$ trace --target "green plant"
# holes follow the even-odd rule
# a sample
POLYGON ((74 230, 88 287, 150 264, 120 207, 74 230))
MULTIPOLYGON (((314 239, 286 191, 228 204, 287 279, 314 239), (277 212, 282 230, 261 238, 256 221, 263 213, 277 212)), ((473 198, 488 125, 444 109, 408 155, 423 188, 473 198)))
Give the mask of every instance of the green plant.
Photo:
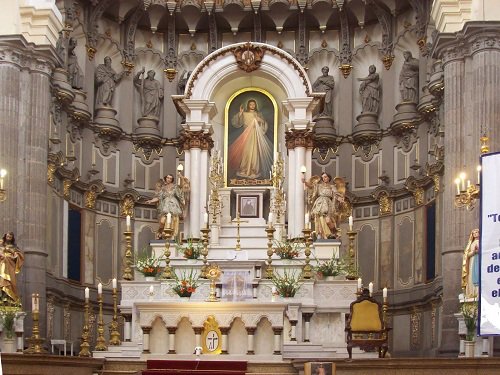
POLYGON ((478 305, 476 300, 471 301, 467 301, 462 303, 461 308, 461 312, 463 316, 465 325, 467 329, 466 338, 467 341, 473 341, 476 334, 477 321, 478 317, 478 305))
POLYGON ((135 264, 136 269, 140 272, 145 276, 150 277, 155 277, 161 270, 160 263, 160 259, 155 257, 154 254, 149 255, 147 251, 143 250, 142 254, 137 257, 135 264))
POLYGON ((21 311, 21 306, 20 302, 14 302, 9 300, 3 299, 0 305, 0 321, 3 327, 3 331, 5 335, 5 337, 10 339, 14 337, 15 333, 15 324, 16 316, 17 312, 21 311))
POLYGON ((297 242, 287 241, 289 240, 282 241, 274 240, 274 253, 282 259, 293 259, 299 256, 302 249, 302 244, 297 242))
POLYGON ((341 273, 345 275, 347 279, 354 280, 362 276, 360 271, 358 267, 355 262, 355 259, 352 259, 349 255, 345 255, 344 257, 340 259, 339 264, 340 269, 342 270, 341 273))
POLYGON ((342 265, 338 259, 334 258, 333 258, 326 261, 318 262, 317 266, 313 267, 319 277, 321 278, 329 276, 337 276, 342 274, 343 273, 343 269, 342 265))
POLYGON ((191 296, 191 294, 195 292, 198 286, 199 274, 192 269, 188 273, 186 270, 182 271, 180 276, 174 271, 174 277, 175 283, 172 289, 181 297, 187 297, 191 296))
POLYGON ((177 243, 175 244, 177 250, 182 253, 184 258, 189 259, 199 259, 199 256, 200 258, 203 247, 203 245, 199 242, 188 239, 186 243, 187 244, 177 243))
POLYGON ((296 293, 302 285, 301 281, 301 273, 297 274, 297 271, 287 271, 285 268, 283 274, 275 273, 273 274, 272 281, 275 287, 278 294, 283 297, 294 297, 296 293))

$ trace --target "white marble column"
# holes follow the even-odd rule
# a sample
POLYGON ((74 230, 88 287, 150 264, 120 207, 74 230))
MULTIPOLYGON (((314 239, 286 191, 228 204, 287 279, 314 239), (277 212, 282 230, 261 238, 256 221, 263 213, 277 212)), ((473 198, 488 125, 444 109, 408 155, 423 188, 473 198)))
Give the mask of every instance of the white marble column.
POLYGON ((298 237, 302 236, 302 231, 304 227, 305 202, 304 185, 302 181, 302 174, 300 171, 301 167, 305 165, 307 169, 310 169, 310 166, 306 166, 306 160, 305 155, 306 155, 306 151, 305 147, 295 147, 295 165, 296 167, 293 174, 293 182, 295 186, 295 220, 293 230, 293 237, 298 237))
POLYGON ((295 174, 296 167, 295 160, 295 149, 289 149, 288 152, 288 189, 286 205, 287 209, 288 217, 288 235, 293 234, 293 228, 295 227, 296 217, 295 213, 297 205, 295 199, 296 186, 292 178, 295 174))
POLYGON ((200 201, 199 197, 201 189, 200 183, 201 173, 200 163, 201 163, 201 148, 191 148, 191 166, 190 170, 191 182, 191 187, 190 200, 191 204, 189 209, 190 227, 190 233, 187 234, 188 237, 192 237, 199 238, 200 234, 200 211, 203 209, 200 205, 200 201))
POLYGON ((143 332, 143 353, 150 353, 150 334, 152 327, 141 327, 143 332))
POLYGON ((201 336, 203 329, 203 327, 194 327, 195 337, 195 345, 196 347, 200 347, 201 345, 201 336))
POLYGON ((281 336, 283 329, 282 327, 273 327, 274 337, 274 350, 273 354, 276 355, 281 355, 281 336))
POLYGON ((167 327, 168 335, 168 354, 174 354, 176 353, 175 346, 175 336, 177 328, 178 327, 167 327))
POLYGON ((247 335, 247 355, 251 355, 255 354, 254 349, 254 336, 256 329, 256 327, 246 327, 247 335))
POLYGON ((228 349, 227 345, 228 339, 229 327, 220 327, 221 333, 221 354, 228 354, 228 349))
MULTIPOLYGON (((208 208, 207 206, 208 190, 207 181, 208 183, 209 160, 208 154, 208 150, 202 148, 200 156, 200 164, 198 168, 200 171, 200 180, 199 207, 200 207, 199 216, 200 230, 204 223, 203 218, 205 213, 208 208)), ((201 237, 199 230, 197 236, 201 237)))
MULTIPOLYGON (((184 157, 184 174, 187 179, 192 183, 191 170, 191 152, 189 149, 185 149, 184 152, 185 156, 184 157)), ((190 229, 191 228, 190 221, 189 213, 187 213, 185 218, 184 219, 184 225, 183 229, 184 233, 184 237, 188 237, 191 232, 190 229)))

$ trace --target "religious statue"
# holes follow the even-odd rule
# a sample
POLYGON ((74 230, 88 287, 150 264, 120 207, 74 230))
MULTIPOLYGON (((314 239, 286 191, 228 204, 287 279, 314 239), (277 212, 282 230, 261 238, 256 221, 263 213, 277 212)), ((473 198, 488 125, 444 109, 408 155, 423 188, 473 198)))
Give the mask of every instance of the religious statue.
POLYGON ((322 69, 322 76, 318 77, 312 86, 314 91, 319 92, 325 92, 324 103, 324 107, 321 115, 326 116, 333 117, 333 92, 335 85, 334 77, 328 74, 329 70, 328 66, 324 66, 322 69))
POLYGON ((249 99, 246 104, 246 108, 240 104, 239 112, 234 115, 230 124, 236 128, 244 128, 243 132, 236 138, 229 148, 229 158, 231 165, 237 172, 237 176, 242 178, 255 179, 262 178, 264 173, 270 170, 273 160, 273 145, 266 133, 268 129, 268 124, 262 114, 258 109, 256 99, 249 99))
POLYGON ((192 74, 192 71, 186 71, 179 80, 178 85, 178 91, 177 91, 179 95, 183 95, 185 91, 186 86, 191 74, 192 74))
POLYGON ((114 70, 111 65, 112 61, 110 57, 106 56, 104 59, 104 64, 97 65, 95 76, 95 80, 97 85, 96 102, 96 106, 106 106, 111 107, 116 84, 120 82, 125 72, 117 73, 114 70))
POLYGON ((468 242, 464 250, 462 266, 462 288, 464 291, 465 298, 476 298, 478 294, 479 278, 479 229, 473 229, 469 236, 468 242))
POLYGON ((341 205, 344 203, 345 189, 345 183, 342 178, 336 177, 333 182, 329 174, 324 172, 319 176, 312 176, 308 182, 303 176, 302 181, 308 189, 308 200, 312 207, 310 211, 315 225, 314 229, 318 237, 324 239, 337 237, 337 225, 340 218, 341 205))
POLYGON ((361 96, 362 104, 362 113, 378 113, 379 109, 380 101, 380 92, 381 88, 379 80, 379 75, 376 71, 376 67, 372 64, 369 68, 369 75, 364 78, 358 78, 358 81, 362 81, 359 90, 361 96))
POLYGON ((185 217, 188 204, 188 201, 190 186, 189 180, 179 173, 178 176, 179 180, 179 184, 174 184, 174 176, 171 174, 166 175, 163 180, 156 184, 155 197, 145 202, 147 204, 157 203, 157 207, 159 224, 159 228, 156 236, 157 240, 163 238, 163 231, 166 224, 171 225, 174 237, 178 235, 180 218, 185 217))
POLYGON ((16 275, 19 273, 24 262, 24 255, 17 246, 15 240, 14 232, 6 232, 0 242, 0 276, 1 298, 8 297, 14 302, 19 300, 19 296, 17 290, 16 275))
POLYGON ((136 74, 134 78, 134 85, 139 89, 142 104, 141 109, 141 113, 143 117, 149 117, 160 118, 161 101, 163 98, 163 89, 161 86, 159 81, 155 79, 155 70, 148 70, 146 78, 140 78, 145 72, 144 66, 141 71, 136 74))
POLYGON ((412 57, 412 53, 410 51, 406 51, 403 53, 404 59, 404 63, 400 73, 399 81, 399 85, 401 96, 402 101, 405 102, 418 103, 419 65, 418 59, 412 57))
POLYGON ((77 40, 74 38, 70 38, 68 45, 68 58, 67 67, 69 79, 69 82, 72 87, 76 89, 83 89, 83 76, 82 71, 78 63, 77 57, 74 51, 77 45, 77 40))

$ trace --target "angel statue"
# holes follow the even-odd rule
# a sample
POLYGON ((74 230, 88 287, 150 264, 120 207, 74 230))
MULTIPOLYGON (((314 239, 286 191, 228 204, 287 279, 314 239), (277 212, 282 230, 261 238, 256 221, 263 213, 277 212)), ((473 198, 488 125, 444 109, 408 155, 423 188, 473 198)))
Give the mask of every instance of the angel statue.
POLYGON ((173 236, 176 237, 179 232, 179 225, 180 219, 186 217, 189 198, 190 184, 188 179, 179 172, 178 175, 179 184, 174 184, 174 177, 172 174, 168 174, 161 180, 157 183, 154 198, 146 201, 145 204, 150 204, 157 203, 157 207, 159 224, 159 228, 156 237, 158 239, 162 239, 165 225, 170 217, 173 236))
POLYGON ((312 176, 308 182, 302 177, 302 181, 308 189, 308 202, 312 205, 311 214, 314 221, 315 229, 318 238, 329 239, 338 237, 337 230, 337 223, 341 221, 342 207, 344 205, 345 187, 345 183, 343 179, 339 177, 334 178, 333 183, 330 175, 324 172, 319 176, 312 176))

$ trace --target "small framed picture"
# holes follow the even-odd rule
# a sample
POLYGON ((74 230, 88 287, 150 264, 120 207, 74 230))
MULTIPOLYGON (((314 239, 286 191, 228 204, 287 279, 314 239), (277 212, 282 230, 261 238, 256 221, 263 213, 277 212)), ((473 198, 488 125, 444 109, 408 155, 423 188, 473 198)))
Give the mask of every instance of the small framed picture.
POLYGON ((304 366, 304 375, 335 375, 336 371, 335 364, 331 362, 306 362, 304 366))
POLYGON ((258 205, 259 203, 258 196, 239 196, 239 209, 240 217, 245 218, 257 218, 259 213, 259 209, 258 205))

